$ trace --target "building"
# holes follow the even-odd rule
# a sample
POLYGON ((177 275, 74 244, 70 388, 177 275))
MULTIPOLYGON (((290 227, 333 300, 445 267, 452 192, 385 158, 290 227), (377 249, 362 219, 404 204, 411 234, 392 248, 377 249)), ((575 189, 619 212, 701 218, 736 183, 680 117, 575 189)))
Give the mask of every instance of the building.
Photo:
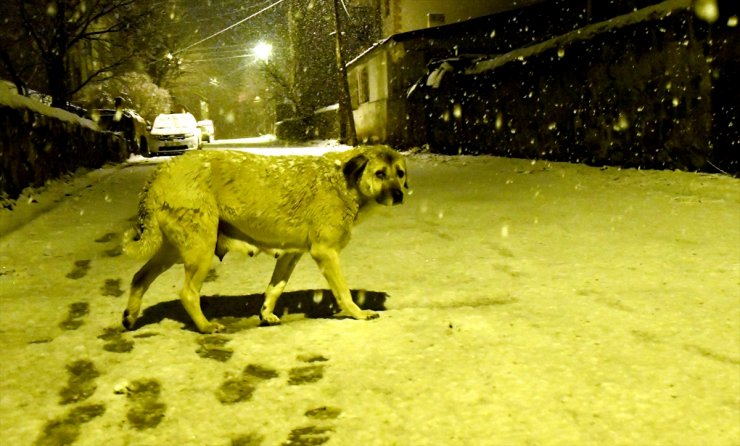
POLYGON ((464 21, 469 19, 519 8, 539 2, 543 0, 458 0, 454 1, 444 0, 379 0, 382 29, 382 33, 384 37, 405 32, 464 21))
POLYGON ((410 89, 428 73, 429 66, 435 59, 466 58, 482 57, 505 53, 565 33, 583 25, 586 19, 582 9, 573 9, 566 14, 559 2, 526 2, 531 6, 519 7, 524 2, 482 1, 459 1, 381 0, 381 20, 383 29, 398 27, 418 28, 388 36, 348 63, 348 79, 358 140, 388 143, 399 146, 423 144, 426 139, 423 106, 409 99, 410 89), (465 11, 483 11, 484 4, 489 8, 499 7, 504 11, 450 24, 430 27, 420 18, 442 13, 446 22, 465 16, 465 11), (401 11, 397 21, 394 17, 395 11, 401 11), (481 9, 462 6, 479 5, 481 9))

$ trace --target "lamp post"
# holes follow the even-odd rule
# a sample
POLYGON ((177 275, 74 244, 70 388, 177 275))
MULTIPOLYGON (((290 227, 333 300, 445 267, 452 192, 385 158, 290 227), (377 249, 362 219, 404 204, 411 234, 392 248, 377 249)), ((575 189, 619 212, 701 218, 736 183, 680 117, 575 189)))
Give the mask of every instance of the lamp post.
POLYGON ((340 139, 343 143, 353 146, 357 145, 357 139, 356 132, 347 77, 347 71, 342 52, 343 42, 342 28, 339 16, 339 0, 334 0, 334 11, 336 31, 336 54, 338 71, 339 103, 340 139))
POLYGON ((272 45, 268 43, 261 41, 253 48, 253 53, 256 59, 267 63, 272 53, 272 45))

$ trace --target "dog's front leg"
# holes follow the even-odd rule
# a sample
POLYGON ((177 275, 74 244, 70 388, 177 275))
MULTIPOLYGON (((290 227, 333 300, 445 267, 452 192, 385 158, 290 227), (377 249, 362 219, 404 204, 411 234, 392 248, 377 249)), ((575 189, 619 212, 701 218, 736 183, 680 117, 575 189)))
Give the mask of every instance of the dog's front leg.
POLYGON ((326 279, 343 313, 355 319, 365 320, 380 317, 377 313, 371 310, 362 310, 353 302, 349 288, 340 270, 338 251, 330 247, 319 245, 313 245, 310 250, 311 255, 318 265, 320 270, 326 279))

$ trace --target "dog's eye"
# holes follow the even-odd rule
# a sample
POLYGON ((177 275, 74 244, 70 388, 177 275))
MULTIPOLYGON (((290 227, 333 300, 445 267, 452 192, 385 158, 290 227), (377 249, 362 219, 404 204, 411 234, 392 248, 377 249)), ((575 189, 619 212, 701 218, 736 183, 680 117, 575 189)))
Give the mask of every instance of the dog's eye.
POLYGON ((404 171, 399 169, 397 172, 397 177, 399 178, 403 178, 405 174, 405 172, 404 171))
POLYGON ((375 174, 377 178, 383 180, 386 178, 386 174, 384 170, 377 170, 375 174))

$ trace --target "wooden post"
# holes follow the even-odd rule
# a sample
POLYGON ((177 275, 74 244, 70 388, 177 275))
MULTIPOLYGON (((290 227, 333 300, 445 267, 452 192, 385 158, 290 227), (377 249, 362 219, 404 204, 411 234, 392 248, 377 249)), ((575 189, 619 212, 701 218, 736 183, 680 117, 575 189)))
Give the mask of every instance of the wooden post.
POLYGON ((340 126, 340 142, 353 146, 357 145, 357 139, 347 77, 347 71, 342 52, 343 42, 342 28, 339 15, 339 0, 334 0, 334 10, 336 33, 336 54, 338 73, 339 101, 339 110, 338 110, 340 126))

